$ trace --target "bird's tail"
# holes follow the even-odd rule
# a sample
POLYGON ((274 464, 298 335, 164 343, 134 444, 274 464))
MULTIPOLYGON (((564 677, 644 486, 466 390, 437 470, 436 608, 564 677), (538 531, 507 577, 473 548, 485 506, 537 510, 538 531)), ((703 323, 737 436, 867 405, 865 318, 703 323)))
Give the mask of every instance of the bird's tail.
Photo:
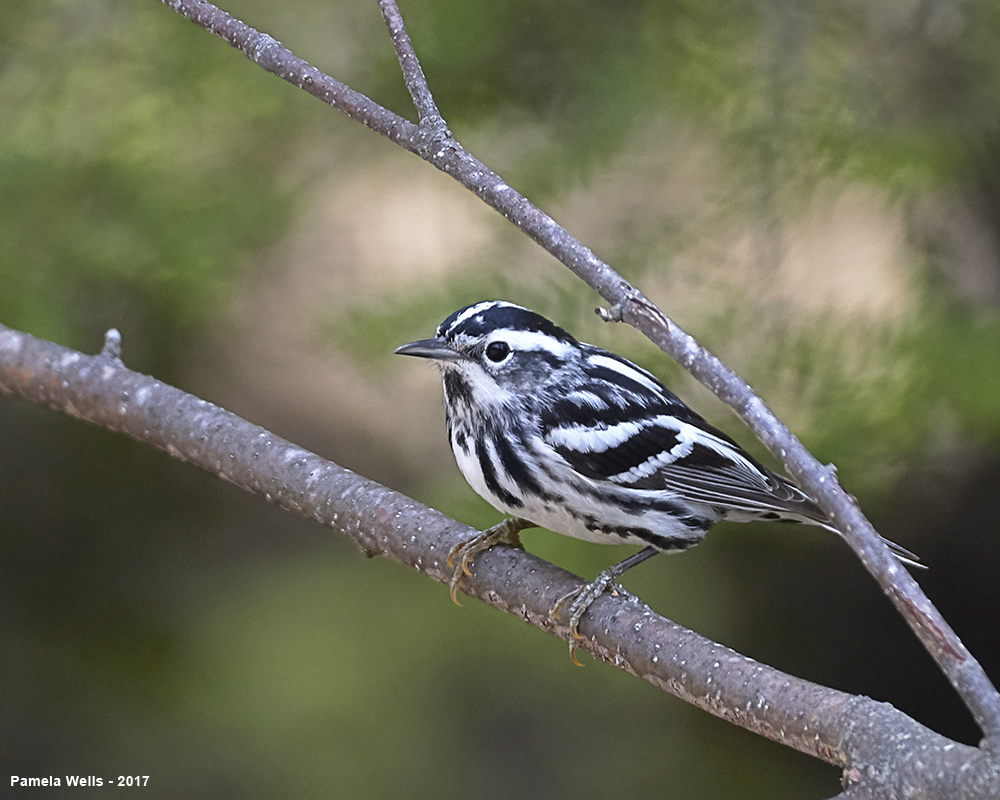
MULTIPOLYGON (((822 527, 840 535, 840 531, 832 525, 828 517, 811 499, 806 498, 796 503, 794 509, 786 518, 822 527)), ((884 537, 878 536, 899 561, 911 567, 922 569, 927 569, 926 565, 921 562, 919 556, 906 548, 884 537)))

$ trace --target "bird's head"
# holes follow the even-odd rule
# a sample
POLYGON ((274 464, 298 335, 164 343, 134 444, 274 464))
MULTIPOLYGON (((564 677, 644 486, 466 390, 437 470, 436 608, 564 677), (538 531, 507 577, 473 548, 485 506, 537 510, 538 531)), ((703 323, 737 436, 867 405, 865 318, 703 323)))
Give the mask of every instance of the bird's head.
POLYGON ((434 337, 409 343, 396 349, 394 353, 432 359, 441 370, 447 395, 452 401, 473 400, 480 405, 509 404, 516 398, 523 399, 528 392, 542 391, 566 368, 579 358, 579 342, 568 333, 540 315, 519 306, 503 301, 487 301, 468 306, 452 313, 439 326, 434 337))

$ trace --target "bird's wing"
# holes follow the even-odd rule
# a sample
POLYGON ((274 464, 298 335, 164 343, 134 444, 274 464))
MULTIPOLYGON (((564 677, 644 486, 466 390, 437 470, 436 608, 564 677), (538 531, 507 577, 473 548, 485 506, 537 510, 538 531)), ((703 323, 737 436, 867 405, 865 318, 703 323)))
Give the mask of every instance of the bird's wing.
POLYGON ((822 521, 824 516, 800 489, 762 466, 734 442, 688 409, 671 406, 655 410, 647 409, 643 413, 612 424, 580 424, 567 418, 546 426, 542 438, 572 469, 591 480, 608 482, 627 488, 639 490, 667 491, 687 501, 754 515, 775 512, 808 521, 822 521))
MULTIPOLYGON (((666 492, 687 502, 707 505, 720 511, 722 517, 737 521, 773 517, 820 525, 836 532, 825 513, 797 486, 762 466, 730 438, 707 423, 674 396, 666 392, 663 403, 648 407, 611 408, 605 397, 589 401, 591 409, 576 402, 554 404, 555 413, 543 416, 540 431, 543 443, 564 459, 569 469, 595 482, 607 482, 629 489, 666 492)), ((917 556, 902 546, 883 538, 888 547, 907 565, 922 567, 917 556)))

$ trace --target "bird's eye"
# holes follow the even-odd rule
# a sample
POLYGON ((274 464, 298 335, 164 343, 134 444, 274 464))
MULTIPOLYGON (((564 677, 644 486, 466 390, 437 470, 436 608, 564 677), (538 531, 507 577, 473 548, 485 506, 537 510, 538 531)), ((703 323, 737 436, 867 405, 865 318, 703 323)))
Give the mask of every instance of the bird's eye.
POLYGON ((488 359, 494 363, 498 363, 504 360, 510 354, 510 348, 508 344, 502 341, 494 341, 487 346, 485 352, 488 359))

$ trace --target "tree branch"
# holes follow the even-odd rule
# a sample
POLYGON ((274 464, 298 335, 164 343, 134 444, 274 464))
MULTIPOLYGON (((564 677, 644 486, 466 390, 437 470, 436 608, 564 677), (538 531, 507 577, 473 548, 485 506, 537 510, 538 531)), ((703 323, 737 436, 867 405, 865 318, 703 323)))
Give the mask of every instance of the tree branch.
POLYGON ((359 122, 412 152, 417 152, 418 132, 417 126, 313 67, 305 61, 295 56, 271 36, 259 32, 210 3, 199 0, 159 0, 181 15, 213 34, 223 39, 263 69, 292 84, 343 112, 352 119, 359 122))
POLYGON ((393 43, 404 78, 405 84, 410 94, 422 125, 426 121, 438 121, 443 122, 405 27, 402 17, 394 0, 379 0, 379 4, 393 43))
POLYGON ((322 99, 455 178, 551 253, 611 304, 611 311, 601 315, 606 319, 622 320, 634 326, 731 407, 827 514, 913 630, 959 694, 984 733, 984 747, 1000 749, 1000 696, 980 665, 916 583, 893 556, 848 493, 841 488, 833 473, 812 456, 742 379, 673 323, 660 309, 579 241, 465 150, 455 140, 440 117, 394 1, 379 0, 406 82, 423 124, 418 128, 294 56, 271 37, 261 34, 203 0, 160 0, 187 18, 227 41, 264 69, 322 99))
MULTIPOLYGON (((119 357, 120 337, 110 330, 100 356, 87 356, 0 325, 0 389, 150 444, 284 508, 338 530, 353 539, 369 557, 383 555, 447 585, 453 571, 444 563, 452 547, 470 536, 474 531, 415 501, 326 460, 205 401, 126 368, 119 357)), ((899 793, 914 786, 930 787, 924 797, 953 797, 960 778, 963 798, 987 798, 997 789, 996 764, 983 750, 956 743, 926 728, 889 705, 820 686, 760 664, 657 615, 628 592, 602 596, 581 623, 582 648, 603 660, 732 723, 843 768, 846 775, 876 776, 880 791, 899 793), (901 761, 896 742, 907 741, 906 757, 901 761)), ((476 557, 473 576, 462 585, 466 593, 565 640, 570 634, 564 626, 553 627, 549 611, 559 597, 579 583, 581 579, 520 549, 497 547, 476 557)))

